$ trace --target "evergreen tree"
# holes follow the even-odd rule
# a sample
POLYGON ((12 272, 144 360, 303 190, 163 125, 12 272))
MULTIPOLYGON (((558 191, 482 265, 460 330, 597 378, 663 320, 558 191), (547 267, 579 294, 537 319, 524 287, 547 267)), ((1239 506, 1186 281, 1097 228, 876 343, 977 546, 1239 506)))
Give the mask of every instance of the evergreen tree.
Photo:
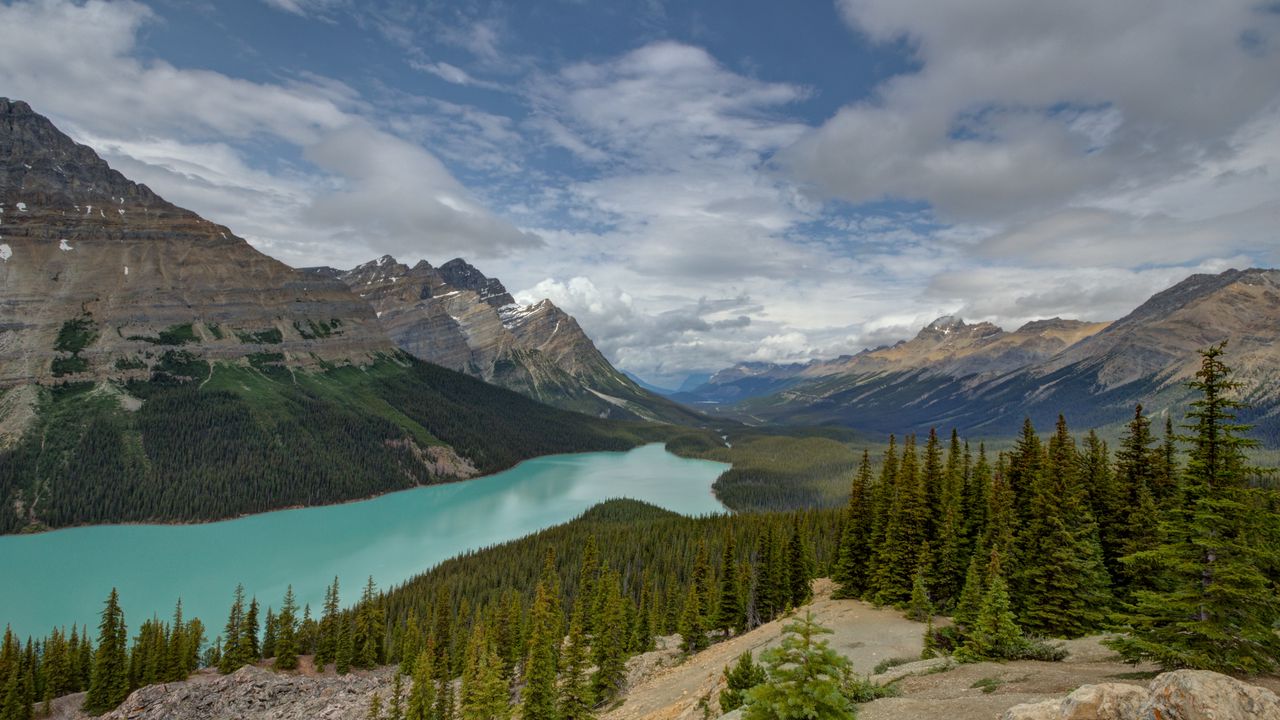
POLYGON ((711 614, 712 608, 712 573, 705 538, 700 540, 694 562, 692 576, 692 584, 696 591, 700 611, 705 625, 708 619, 715 620, 711 614))
POLYGON ((722 714, 731 712, 744 705, 747 691, 767 681, 767 674, 763 667, 754 663, 750 651, 740 655, 732 667, 725 666, 724 673, 726 688, 719 693, 719 703, 722 714))
POLYGON ((277 619, 272 607, 268 606, 267 612, 264 622, 264 629, 262 643, 262 654, 264 658, 274 658, 276 653, 277 631, 277 619))
POLYGON ((586 636, 594 635, 599 624, 596 615, 597 608, 595 602, 598 597, 598 584, 600 572, 600 565, 597 544, 594 534, 588 536, 584 546, 579 574, 577 594, 577 601, 583 603, 584 611, 581 618, 583 631, 586 636))
POLYGON ((953 613, 953 619, 957 625, 966 630, 972 627, 980 610, 985 590, 983 574, 979 551, 975 551, 971 557, 966 574, 964 586, 953 613))
POLYGON ((553 592, 558 593, 558 587, 553 589, 554 559, 548 556, 549 572, 545 571, 536 589, 534 602, 530 612, 530 633, 528 654, 525 663, 525 685, 522 695, 522 720, 558 720, 557 703, 557 649, 560 643, 558 598, 553 598, 553 592))
POLYGON ((339 630, 335 661, 335 671, 340 675, 346 675, 354 662, 356 649, 355 644, 355 630, 350 622, 339 620, 339 630))
POLYGON ((259 605, 255 596, 250 602, 248 609, 244 616, 244 622, 240 636, 241 640, 244 645, 243 653, 247 663, 253 663, 261 658, 261 648, 259 640, 259 605))
POLYGON ((1103 563, 1097 532, 1084 490, 1079 481, 1079 463, 1074 443, 1063 418, 1059 416, 1055 434, 1049 443, 1047 458, 1035 478, 1028 510, 1026 535, 1018 539, 1027 561, 1023 563, 1020 584, 1023 594, 1018 598, 1019 618, 1024 628, 1033 633, 1058 637, 1077 637, 1100 628, 1110 603, 1109 582, 1103 563))
POLYGON ((97 650, 94 656, 92 675, 83 709, 94 716, 116 707, 127 697, 129 691, 128 672, 128 660, 126 652, 127 634, 123 612, 120 607, 117 591, 113 588, 106 601, 99 625, 97 650))
POLYGON ((806 612, 804 618, 787 626, 780 646, 765 651, 761 656, 769 680, 748 691, 744 715, 745 720, 844 720, 853 717, 853 707, 841 689, 841 681, 849 671, 850 661, 830 648, 827 640, 817 640, 818 636, 832 632, 814 622, 812 612, 806 612))
POLYGON ((596 667, 592 680, 593 692, 598 701, 611 700, 621 690, 626 674, 626 653, 627 631, 625 620, 624 600, 622 596, 620 576, 614 571, 606 571, 601 577, 598 618, 600 622, 592 644, 592 658, 596 667))
POLYGON ((1222 359, 1225 342, 1202 351, 1202 366, 1189 386, 1199 393, 1186 417, 1188 453, 1181 498, 1173 501, 1161 525, 1162 544, 1125 560, 1144 563, 1159 573, 1150 588, 1135 592, 1135 606, 1128 619, 1128 634, 1111 644, 1127 659, 1153 661, 1165 668, 1189 667, 1240 673, 1266 672, 1280 666, 1280 638, 1274 631, 1280 619, 1280 603, 1273 579, 1265 574, 1280 564, 1277 554, 1280 532, 1264 492, 1250 487, 1251 470, 1244 453, 1254 442, 1244 436, 1250 427, 1237 421, 1236 415, 1245 405, 1231 396, 1240 386, 1222 359))
POLYGON ((683 611, 681 617, 679 631, 682 637, 682 648, 686 653, 693 654, 707 647, 709 643, 706 632, 697 586, 691 583, 687 592, 683 611))
POLYGON ((999 553, 993 553, 987 571, 987 589, 974 626, 968 634, 964 643, 956 652, 956 657, 963 662, 1014 659, 1024 655, 1029 645, 1017 624, 1011 607, 1007 584, 1001 572, 999 553))
POLYGON ((251 661, 245 650, 246 644, 242 638, 245 624, 244 587, 238 584, 235 591, 233 603, 224 630, 222 645, 218 667, 220 672, 228 675, 251 661))
POLYGON ((716 616, 716 626, 728 636, 736 629, 745 628, 745 611, 742 604, 741 589, 737 571, 736 549, 733 534, 727 531, 724 536, 721 564, 721 585, 718 610, 716 616))
POLYGON ((390 699, 387 710, 386 720, 405 720, 404 699, 403 683, 401 673, 395 672, 393 678, 392 689, 390 699))
POLYGON ((326 590, 321 619, 318 628, 317 646, 314 660, 317 670, 323 671, 326 664, 334 662, 336 658, 340 628, 339 612, 340 608, 338 579, 335 575, 332 585, 326 590))
POLYGON ((434 650, 419 652, 414 665, 413 674, 413 682, 409 695, 406 716, 406 720, 431 720, 436 701, 434 679, 434 650))
POLYGON ((370 702, 366 716, 366 720, 383 720, 381 697, 378 692, 374 692, 370 698, 370 702))
POLYGON ((918 555, 919 559, 913 579, 912 590, 907 610, 907 616, 911 619, 922 623, 933 616, 933 606, 927 589, 929 584, 928 573, 933 558, 927 540, 923 545, 918 555))
POLYGON ((802 535, 798 517, 793 524, 792 533, 788 546, 788 551, 789 603, 791 607, 799 607, 809 602, 813 598, 812 581, 814 570, 814 564, 809 548, 802 535))
POLYGON ((922 478, 916 467, 915 438, 909 435, 905 441, 886 523, 885 536, 877 551, 872 574, 872 597, 878 603, 896 604, 909 600, 917 558, 918 549, 927 537, 928 515, 922 478))
POLYGON ((276 622, 277 626, 274 667, 278 670, 292 670, 298 668, 298 652, 296 632, 296 612, 297 608, 292 586, 288 585, 281 610, 276 622))
POLYGON ((596 704, 588 669, 589 660, 587 642, 582 623, 582 612, 577 608, 570 621, 569 633, 563 656, 563 676, 560 686, 558 700, 559 720, 587 720, 593 716, 592 707, 596 704))
POLYGON ((837 598, 859 598, 866 592, 868 583, 868 567, 871 551, 873 517, 870 497, 871 473, 869 450, 864 450, 860 465, 852 483, 849 500, 844 517, 836 566, 832 576, 837 585, 833 596, 837 598))
POLYGON ((510 717, 510 706, 506 681, 502 675, 501 661, 488 637, 485 627, 480 623, 473 628, 466 653, 462 682, 460 707, 462 720, 505 720, 510 717))
POLYGON ((372 576, 369 576, 355 615, 356 630, 354 642, 356 654, 353 663, 359 667, 369 669, 376 667, 382 663, 384 656, 385 612, 378 600, 378 595, 372 576))

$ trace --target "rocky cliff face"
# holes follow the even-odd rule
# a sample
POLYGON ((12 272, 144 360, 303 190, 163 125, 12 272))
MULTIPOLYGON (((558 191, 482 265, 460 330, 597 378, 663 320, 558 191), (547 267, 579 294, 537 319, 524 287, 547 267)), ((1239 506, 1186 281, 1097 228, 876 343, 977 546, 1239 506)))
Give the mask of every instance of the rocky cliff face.
POLYGON ((699 421, 697 416, 645 390, 613 368, 574 319, 547 299, 530 306, 520 306, 497 278, 489 278, 462 259, 454 259, 437 268, 424 261, 410 267, 387 255, 344 272, 321 267, 308 270, 314 277, 337 277, 370 305, 395 345, 423 360, 454 369, 519 392, 549 404, 604 417, 684 422, 699 421))
POLYGON ((355 361, 393 348, 371 310, 339 281, 297 271, 253 249, 228 229, 171 204, 108 167, 90 148, 77 144, 22 102, 0 98, 0 387, 88 379, 147 377, 170 349, 212 359, 232 360, 263 352, 278 355, 279 362, 293 366, 355 361))

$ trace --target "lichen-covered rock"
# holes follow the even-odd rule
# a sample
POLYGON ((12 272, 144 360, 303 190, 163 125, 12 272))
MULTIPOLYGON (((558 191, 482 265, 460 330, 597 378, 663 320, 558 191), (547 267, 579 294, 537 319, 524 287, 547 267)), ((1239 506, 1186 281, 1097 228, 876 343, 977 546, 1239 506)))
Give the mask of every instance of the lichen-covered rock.
POLYGON ((1270 690, 1243 682, 1222 674, 1206 671, 1180 670, 1159 675, 1151 684, 1150 697, 1137 716, 1137 720, 1280 720, 1280 697, 1270 690))

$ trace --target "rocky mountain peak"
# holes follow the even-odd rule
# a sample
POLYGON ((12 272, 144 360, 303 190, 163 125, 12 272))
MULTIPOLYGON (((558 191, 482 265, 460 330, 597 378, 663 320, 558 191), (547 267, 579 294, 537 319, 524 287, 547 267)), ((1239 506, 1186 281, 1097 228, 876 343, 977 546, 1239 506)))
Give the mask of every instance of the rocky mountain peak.
POLYGON ((444 282, 453 287, 476 292, 483 301, 495 308, 515 303, 514 299, 500 281, 495 278, 488 278, 476 268, 461 258, 456 258, 441 265, 438 271, 444 282))
POLYGON ((94 203, 99 211, 92 214, 101 217, 125 206, 175 209, 145 186, 132 182, 110 167, 89 147, 76 143, 45 117, 33 111, 27 103, 0 97, 0 201, 9 207, 20 203, 33 207, 63 204, 86 206, 94 203))

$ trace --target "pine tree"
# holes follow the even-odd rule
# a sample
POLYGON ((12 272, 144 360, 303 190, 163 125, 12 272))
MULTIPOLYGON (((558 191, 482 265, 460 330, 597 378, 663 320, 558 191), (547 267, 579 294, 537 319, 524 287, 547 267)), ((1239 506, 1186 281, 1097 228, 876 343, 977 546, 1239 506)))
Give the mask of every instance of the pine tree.
POLYGON ((1189 386, 1200 394, 1187 414, 1189 452, 1180 499, 1172 500, 1161 526, 1162 543, 1156 548, 1126 558, 1126 562, 1142 562, 1159 573, 1150 588, 1135 592, 1135 608, 1128 618, 1128 634, 1111 643, 1126 659, 1154 661, 1165 668, 1187 667, 1239 673, 1267 672, 1280 665, 1280 638, 1274 631, 1280 619, 1280 603, 1273 580, 1266 573, 1280 565, 1277 549, 1280 533, 1264 492, 1250 487, 1251 470, 1244 453, 1254 442, 1244 436, 1250 426, 1237 422, 1236 415, 1245 405, 1231 396, 1240 386, 1222 359, 1225 342, 1202 351, 1202 366, 1189 386))
POLYGON ((561 640, 559 629, 559 600, 552 595, 558 592, 558 586, 553 589, 554 559, 550 555, 548 559, 549 570, 544 570, 543 576, 536 588, 534 602, 530 612, 530 632, 528 656, 525 661, 525 685, 522 695, 521 720, 558 720, 556 683, 557 675, 557 649, 561 640))
POLYGON ((582 612, 576 610, 570 621, 569 633, 563 656, 563 677, 560 684, 558 700, 559 720, 587 720, 593 716, 592 709, 596 702, 588 669, 589 661, 587 643, 582 621, 582 612))
POLYGON ((318 628, 317 646, 314 660, 317 670, 323 671, 326 665, 335 661, 337 652, 340 627, 339 612, 340 607, 338 579, 335 575, 332 585, 326 590, 321 619, 318 628))
POLYGON ((915 438, 909 435, 905 442, 887 519, 884 539, 877 552, 872 573, 872 596, 877 603, 896 604, 909 600, 917 558, 918 549, 927 537, 926 532, 928 513, 921 474, 916 469, 915 438))
POLYGON ((868 450, 864 450, 860 465, 852 483, 849 500, 844 516, 836 567, 832 575, 837 585, 833 596, 837 598, 860 598, 866 592, 868 583, 868 565, 872 548, 872 514, 870 488, 872 475, 868 450))
POLYGON ((953 431, 948 454, 947 469, 940 487, 940 494, 936 501, 938 508, 936 532, 931 544, 936 554, 932 561, 932 566, 927 570, 928 590, 934 604, 939 607, 948 608, 955 602, 962 588, 966 564, 966 541, 963 515, 964 509, 964 481, 960 446, 957 433, 953 431))
POLYGON ((383 720, 381 697, 378 692, 374 692, 371 697, 368 709, 366 716, 366 720, 383 720))
POLYGON ((733 666, 724 668, 724 674, 726 686, 719 694, 719 702, 722 715, 726 714, 743 706, 746 700, 746 692, 768 680, 764 667, 754 663, 750 651, 740 655, 733 666))
POLYGON ((404 696, 402 676, 399 672, 395 672, 393 678, 392 689, 389 703, 387 709, 386 720, 405 720, 404 700, 404 696))
POLYGON ((600 573, 600 565, 598 548, 595 536, 591 534, 587 538, 583 551, 579 574, 577 594, 577 601, 584 603, 584 612, 582 617, 583 631, 586 636, 594 635, 599 624, 596 615, 595 601, 598 596, 598 584, 600 573))
POLYGON ((274 658, 276 653, 277 631, 277 618, 272 607, 268 605, 266 616, 264 622, 264 629, 262 643, 262 654, 264 658, 274 658))
POLYGON ((280 613, 276 621, 277 626, 274 668, 278 670, 292 670, 298 668, 298 652, 296 632, 296 612, 297 608, 292 586, 288 585, 280 613))
POLYGON ((413 682, 409 696, 406 715, 406 720, 431 720, 436 701, 434 678, 435 674, 434 665, 434 648, 419 653, 414 665, 413 674, 413 682))
POLYGON ((803 619, 787 625, 781 645, 765 651, 761 656, 769 680, 748 691, 744 715, 745 720, 846 720, 853 717, 854 710, 849 700, 841 691, 841 681, 849 671, 850 661, 830 648, 827 640, 817 640, 818 636, 832 632, 814 622, 812 613, 807 611, 803 619))
POLYGON ((1028 510, 1026 533, 1018 539, 1026 561, 1022 565, 1019 585, 1023 593, 1016 604, 1022 626, 1031 633, 1059 637, 1078 637, 1100 628, 1110 604, 1109 581, 1104 566, 1096 528, 1084 489, 1079 481, 1079 460, 1064 418, 1059 417, 1055 434, 1049 443, 1047 458, 1035 478, 1028 510))
POLYGON ((240 636, 241 640, 244 645, 243 653, 247 663, 253 663, 261 658, 261 648, 259 640, 259 605, 255 596, 250 602, 248 609, 244 616, 244 622, 240 636))
POLYGON ((956 652, 956 657, 963 662, 1014 659, 1024 655, 1029 645, 1016 622, 1011 606, 1007 584, 1001 570, 999 553, 993 553, 987 571, 987 589, 975 623, 965 642, 956 652))
POLYGON ((616 571, 607 570, 601 576, 598 618, 600 622, 592 644, 592 657, 596 670, 592 678, 593 692, 598 701, 611 700, 621 690, 626 674, 625 668, 627 632, 620 577, 616 571))
POLYGON ((356 630, 354 642, 356 655, 352 662, 357 666, 368 670, 381 664, 384 656, 385 616, 381 605, 378 601, 377 591, 372 576, 369 576, 355 615, 356 630))
POLYGON ((708 642, 697 586, 691 582, 686 596, 684 608, 681 617, 679 631, 682 637, 682 648, 686 653, 693 654, 707 647, 708 642))
POLYGON ((98 646, 94 657, 92 675, 83 709, 90 714, 97 715, 116 707, 127 697, 129 691, 128 674, 128 660, 126 652, 127 630, 117 591, 113 588, 106 601, 99 625, 98 646))
POLYGON ((788 575, 790 584, 789 593, 789 603, 791 607, 799 607, 809 602, 813 598, 812 581, 814 570, 814 562, 802 534, 798 517, 793 524, 792 533, 788 546, 788 575))
POLYGON ((979 549, 971 556, 966 575, 964 586, 953 613, 953 620, 964 630, 971 628, 977 617, 985 591, 984 579, 979 549))
POLYGON ((745 611, 742 605, 741 588, 737 572, 736 547, 733 532, 726 531, 723 542, 721 565, 721 585, 718 609, 716 615, 716 626, 727 636, 735 630, 745 627, 745 611))
POLYGON ((698 606, 703 617, 704 626, 709 619, 715 619, 711 616, 712 606, 712 573, 707 545, 705 539, 700 539, 694 562, 692 574, 692 583, 696 591, 698 599, 698 606))
POLYGON ((502 675, 501 661, 494 650, 485 627, 478 623, 473 629, 466 653, 462 682, 460 707, 462 720, 505 720, 510 717, 510 706, 506 681, 502 675))
POLYGON ((919 551, 917 567, 913 577, 912 590, 907 609, 907 617, 918 622, 922 622, 932 617, 933 613, 933 606, 928 591, 929 581, 928 574, 932 561, 932 554, 926 540, 919 551))
POLYGON ((335 661, 335 669, 338 675, 346 675, 354 662, 356 649, 355 644, 355 630, 350 622, 339 620, 339 630, 335 661))
POLYGON ((244 590, 242 585, 237 585, 232 606, 229 613, 223 636, 222 650, 220 654, 219 671, 224 674, 229 674, 248 663, 250 659, 244 651, 246 644, 242 639, 245 624, 244 611, 244 590))

